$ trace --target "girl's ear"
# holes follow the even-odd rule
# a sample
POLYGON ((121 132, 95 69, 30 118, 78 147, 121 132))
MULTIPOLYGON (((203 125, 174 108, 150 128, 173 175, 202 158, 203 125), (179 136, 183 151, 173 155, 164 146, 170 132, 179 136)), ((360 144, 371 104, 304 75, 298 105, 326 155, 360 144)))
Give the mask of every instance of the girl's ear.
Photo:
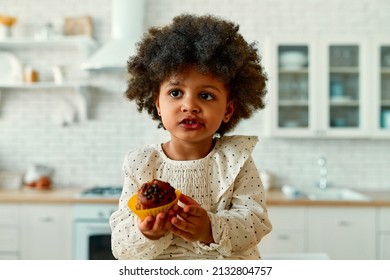
POLYGON ((223 120, 224 123, 230 122, 229 121, 231 118, 234 112, 235 108, 235 102, 233 100, 229 100, 227 104, 226 109, 223 120))
POLYGON ((157 93, 156 93, 152 96, 154 96, 154 100, 158 115, 161 115, 160 111, 159 102, 159 97, 157 93))

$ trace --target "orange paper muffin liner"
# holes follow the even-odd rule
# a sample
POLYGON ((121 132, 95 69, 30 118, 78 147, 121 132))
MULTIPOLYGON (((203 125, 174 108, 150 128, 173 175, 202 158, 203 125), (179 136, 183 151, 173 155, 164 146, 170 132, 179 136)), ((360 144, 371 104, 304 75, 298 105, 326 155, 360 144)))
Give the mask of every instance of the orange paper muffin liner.
POLYGON ((137 193, 135 194, 129 199, 128 204, 129 208, 142 220, 144 220, 147 216, 151 216, 155 217, 158 213, 162 212, 167 213, 169 209, 177 203, 179 199, 181 193, 179 190, 175 190, 176 195, 176 199, 173 201, 165 205, 158 207, 142 210, 138 210, 136 209, 137 199, 137 193))

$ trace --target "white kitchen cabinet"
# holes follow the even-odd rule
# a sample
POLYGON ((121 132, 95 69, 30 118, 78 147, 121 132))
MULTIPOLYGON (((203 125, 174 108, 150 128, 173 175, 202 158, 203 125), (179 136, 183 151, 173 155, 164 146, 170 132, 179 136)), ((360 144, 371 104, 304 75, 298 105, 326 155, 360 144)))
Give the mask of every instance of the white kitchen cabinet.
POLYGON ((19 223, 19 209, 18 205, 10 204, 1 204, 0 207, 0 260, 13 259, 19 259, 20 253, 20 247, 19 238, 20 234, 19 223))
POLYGON ((267 130, 267 135, 274 137, 341 137, 348 138, 369 136, 369 121, 370 116, 369 107, 369 93, 368 88, 370 68, 368 62, 369 51, 367 41, 356 37, 350 38, 346 36, 340 37, 292 37, 285 36, 281 38, 273 37, 267 41, 265 53, 266 69, 269 75, 269 90, 267 130))
POLYGON ((27 260, 33 259, 38 260, 52 259, 57 260, 62 260, 71 259, 72 255, 72 222, 71 207, 68 205, 61 205, 25 204, 21 206, 21 222, 22 226, 21 245, 21 258, 27 260))
POLYGON ((271 232, 263 238, 260 243, 259 248, 261 255, 276 254, 302 253, 305 251, 304 244, 305 230, 304 211, 304 207, 269 207, 269 215, 273 228, 271 232))
POLYGON ((377 259, 386 260, 390 260, 390 208, 386 208, 382 207, 383 208, 378 208, 378 222, 377 243, 377 259))
POLYGON ((372 53, 374 54, 372 62, 374 63, 372 74, 373 84, 373 91, 371 95, 373 106, 373 110, 371 117, 370 127, 372 127, 372 132, 377 138, 386 137, 390 137, 390 40, 385 36, 381 36, 380 38, 376 38, 372 43, 373 44, 372 53))
POLYGON ((298 37, 290 38, 286 36, 282 38, 274 38, 267 40, 264 59, 269 77, 269 82, 268 91, 269 91, 266 110, 268 114, 268 119, 266 125, 266 131, 269 136, 308 137, 315 134, 316 124, 316 116, 314 108, 316 107, 314 92, 318 85, 316 85, 316 69, 313 61, 317 58, 315 40, 309 40, 305 37, 298 37))
POLYGON ((324 252, 328 254, 330 259, 365 260, 375 259, 375 228, 376 224, 375 217, 375 208, 371 207, 310 207, 306 209, 307 211, 307 252, 324 252))

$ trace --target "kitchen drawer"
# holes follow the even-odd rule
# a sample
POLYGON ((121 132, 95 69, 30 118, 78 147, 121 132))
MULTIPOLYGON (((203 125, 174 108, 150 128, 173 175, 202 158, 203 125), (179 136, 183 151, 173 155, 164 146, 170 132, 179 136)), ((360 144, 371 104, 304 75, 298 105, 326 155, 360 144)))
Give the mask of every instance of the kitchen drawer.
POLYGON ((274 230, 262 239, 259 245, 259 250, 261 255, 268 254, 293 253, 302 253, 305 251, 304 240, 304 230, 289 230, 274 230))
POLYGON ((377 210, 372 207, 309 207, 306 213, 307 223, 307 239, 306 243, 308 252, 325 252, 331 259, 340 260, 368 260, 375 259, 376 251, 375 214, 377 210))
POLYGON ((14 205, 0 204, 0 225, 18 225, 19 217, 19 207, 18 205, 14 205))
POLYGON ((13 227, 1 227, 0 225, 0 251, 5 251, 9 252, 18 251, 19 249, 19 232, 17 228, 13 227))
POLYGON ((21 251, 21 259, 28 260, 62 260, 71 258, 72 251, 72 225, 71 206, 65 204, 61 205, 49 204, 46 205, 38 204, 32 205, 22 205, 21 210, 21 239, 20 243, 21 251))
POLYGON ((290 207, 274 206, 272 207, 268 207, 270 220, 273 228, 271 232, 262 239, 258 247, 261 255, 285 253, 301 253, 305 251, 304 240, 305 207, 290 207))
POLYGON ((292 230, 304 230, 305 210, 303 207, 268 207, 269 213, 269 218, 272 224, 273 230, 287 229, 292 230))
POLYGON ((382 231, 390 231, 390 208, 386 207, 387 208, 383 207, 378 209, 378 229, 382 231))

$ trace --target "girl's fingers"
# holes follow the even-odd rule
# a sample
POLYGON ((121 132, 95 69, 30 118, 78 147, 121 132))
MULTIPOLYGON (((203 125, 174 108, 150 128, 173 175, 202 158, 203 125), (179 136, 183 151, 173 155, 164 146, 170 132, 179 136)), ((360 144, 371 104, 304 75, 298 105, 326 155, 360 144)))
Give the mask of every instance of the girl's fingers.
POLYGON ((155 224, 154 222, 153 229, 155 231, 161 231, 163 229, 165 221, 165 214, 163 213, 159 213, 156 217, 155 224))
POLYGON ((151 216, 146 217, 144 221, 140 222, 139 227, 139 228, 143 233, 148 235, 151 236, 159 236, 163 235, 168 231, 169 231, 172 226, 170 220, 173 217, 164 213, 160 213, 154 218, 151 216))
POLYGON ((152 229, 154 224, 154 218, 150 216, 149 216, 145 218, 146 219, 142 221, 139 225, 140 230, 143 231, 148 231, 152 229))
POLYGON ((191 216, 195 216, 199 217, 201 215, 202 211, 199 211, 202 209, 200 205, 193 199, 190 197, 183 194, 181 194, 180 199, 180 201, 186 205, 182 208, 183 207, 178 207, 176 211, 178 214, 179 215, 185 219, 189 218, 191 216))
POLYGON ((187 221, 189 221, 192 215, 191 212, 192 212, 190 208, 189 207, 191 206, 185 206, 184 208, 180 207, 179 208, 176 212, 177 216, 179 216, 183 219, 187 221))
POLYGON ((187 222, 183 220, 181 220, 176 217, 173 217, 171 221, 174 226, 173 229, 174 232, 175 228, 176 228, 184 232, 192 234, 194 233, 194 226, 190 223, 187 222))
POLYGON ((181 229, 174 228, 173 230, 172 228, 172 233, 177 236, 188 242, 193 242, 194 240, 192 239, 192 235, 191 235, 180 230, 181 229))
POLYGON ((199 205, 195 200, 190 197, 183 194, 181 194, 179 200, 186 205, 196 205, 200 206, 199 205))

